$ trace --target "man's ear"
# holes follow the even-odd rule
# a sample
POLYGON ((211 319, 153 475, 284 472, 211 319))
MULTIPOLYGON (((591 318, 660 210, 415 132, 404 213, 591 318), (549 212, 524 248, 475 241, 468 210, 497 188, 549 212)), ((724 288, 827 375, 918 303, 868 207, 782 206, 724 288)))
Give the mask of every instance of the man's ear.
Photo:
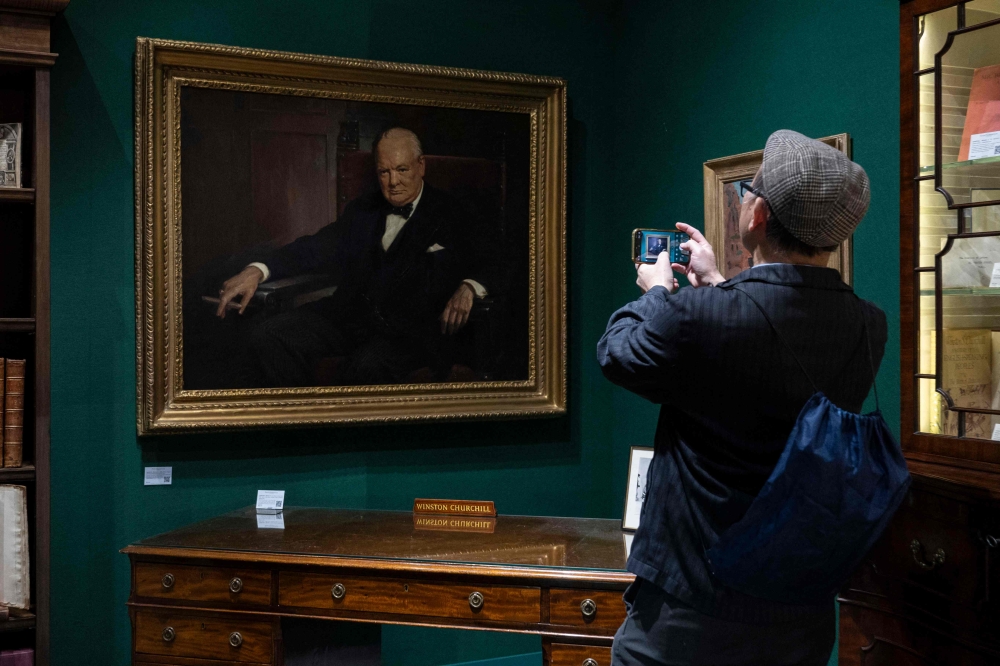
POLYGON ((425 163, 424 156, 420 155, 417 160, 419 172, 420 177, 423 178, 425 174, 425 163))
POLYGON ((748 231, 755 231, 759 229, 764 230, 766 226, 768 218, 768 209, 765 200, 758 196, 753 203, 752 215, 748 225, 748 231))

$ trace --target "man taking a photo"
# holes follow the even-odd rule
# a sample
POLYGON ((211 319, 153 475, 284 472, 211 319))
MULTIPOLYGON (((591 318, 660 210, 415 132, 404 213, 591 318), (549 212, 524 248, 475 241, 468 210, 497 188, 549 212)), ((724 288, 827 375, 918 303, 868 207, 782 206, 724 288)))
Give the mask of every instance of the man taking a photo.
POLYGON ((887 331, 884 313, 872 303, 858 299, 836 270, 827 267, 831 252, 852 233, 867 211, 871 193, 865 171, 834 148, 784 129, 768 138, 760 170, 745 191, 739 223, 742 242, 753 258, 753 267, 727 282, 718 271, 713 249, 697 229, 682 223, 676 226, 692 238, 681 247, 691 255, 689 265, 670 264, 666 252, 655 263, 637 265, 637 282, 644 295, 615 313, 598 345, 598 358, 607 379, 661 406, 645 500, 627 568, 638 577, 624 595, 629 614, 615 637, 612 660, 616 666, 671 664, 826 664, 834 644, 836 625, 834 598, 818 604, 796 605, 769 601, 736 592, 714 578, 705 553, 726 529, 741 519, 773 470, 802 408, 817 389, 843 410, 860 412, 883 354, 887 331), (673 270, 685 275, 694 289, 678 290, 673 270))

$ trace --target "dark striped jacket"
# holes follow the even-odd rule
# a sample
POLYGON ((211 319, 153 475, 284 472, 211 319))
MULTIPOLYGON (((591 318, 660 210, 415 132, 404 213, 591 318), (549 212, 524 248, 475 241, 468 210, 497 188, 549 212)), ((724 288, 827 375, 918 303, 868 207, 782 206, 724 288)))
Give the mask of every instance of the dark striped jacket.
POLYGON ((714 288, 684 288, 673 294, 658 286, 614 314, 597 346, 598 358, 607 379, 662 406, 655 441, 655 454, 648 473, 647 495, 629 561, 629 570, 706 614, 750 621, 797 611, 745 598, 721 587, 710 575, 703 553, 728 526, 740 519, 773 469, 802 407, 815 390, 787 349, 783 347, 752 301, 734 287, 749 291, 765 310, 818 386, 840 408, 859 412, 873 382, 862 327, 866 320, 876 370, 882 358, 887 334, 885 314, 872 303, 858 299, 833 269, 781 264, 757 266, 714 288))

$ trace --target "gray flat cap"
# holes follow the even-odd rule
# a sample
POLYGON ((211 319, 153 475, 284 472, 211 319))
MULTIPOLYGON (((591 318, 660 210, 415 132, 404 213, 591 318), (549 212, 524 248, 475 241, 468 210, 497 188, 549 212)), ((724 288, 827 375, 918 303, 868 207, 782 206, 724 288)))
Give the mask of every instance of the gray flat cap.
POLYGON ((849 237, 866 213, 870 202, 870 188, 868 176, 863 168, 832 147, 793 131, 780 129, 769 137, 764 150, 759 187, 781 225, 803 243, 816 247, 836 246, 849 237))

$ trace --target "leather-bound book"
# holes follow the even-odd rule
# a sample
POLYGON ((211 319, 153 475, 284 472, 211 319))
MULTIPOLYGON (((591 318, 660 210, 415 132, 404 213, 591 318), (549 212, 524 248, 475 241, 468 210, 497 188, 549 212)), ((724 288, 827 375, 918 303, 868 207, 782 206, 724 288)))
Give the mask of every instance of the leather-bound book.
POLYGON ((3 467, 20 467, 22 463, 24 404, 26 360, 7 359, 4 404, 4 432, 3 467))
POLYGON ((4 418, 4 409, 5 401, 4 397, 5 391, 5 377, 6 359, 0 357, 0 462, 2 462, 3 454, 4 432, 5 419, 4 418))

